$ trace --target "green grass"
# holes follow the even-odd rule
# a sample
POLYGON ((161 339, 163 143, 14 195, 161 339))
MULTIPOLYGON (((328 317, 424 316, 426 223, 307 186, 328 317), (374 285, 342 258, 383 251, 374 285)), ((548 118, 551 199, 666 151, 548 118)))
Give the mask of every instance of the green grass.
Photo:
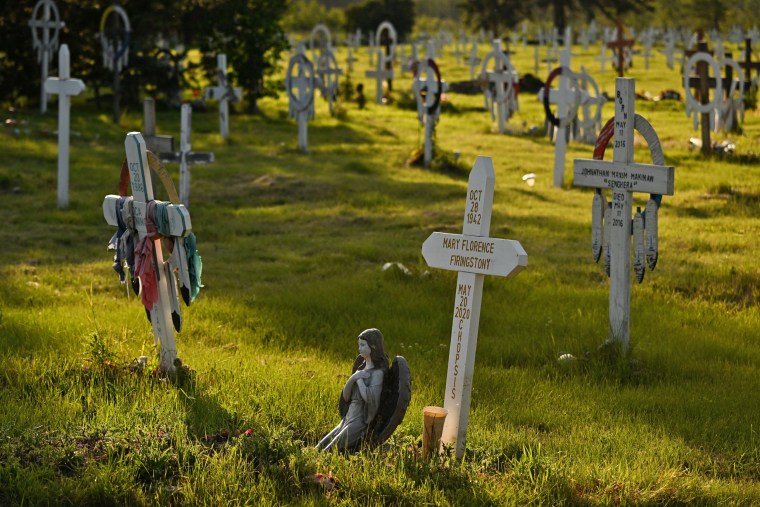
MULTIPOLYGON (((456 274, 426 268, 419 249, 431 231, 460 232, 468 173, 455 169, 425 170, 404 165, 423 138, 414 112, 407 107, 373 105, 374 83, 362 77, 368 59, 362 51, 352 82, 364 81, 368 107, 361 112, 349 103, 340 118, 329 118, 326 102, 318 98, 316 120, 309 125, 309 156, 298 153, 296 124, 287 117, 286 96, 262 101, 263 116, 232 115, 230 141, 220 139, 215 111, 194 114, 193 149, 215 152, 216 163, 193 168, 190 212, 204 264, 201 299, 184 311, 185 327, 176 340, 187 373, 173 382, 151 372, 157 363, 151 328, 138 301, 119 286, 105 245, 112 232, 102 217, 102 196, 116 191, 125 133, 141 127, 140 111, 127 111, 118 126, 77 97, 72 112, 70 209, 57 211, 55 115, 19 110, 19 135, 6 126, 0 132, 4 149, 0 165, 0 485, 0 504, 175 504, 335 505, 713 504, 750 505, 760 502, 760 350, 758 239, 760 229, 759 115, 749 111, 741 135, 715 135, 736 141, 739 158, 707 159, 688 148, 688 137, 698 137, 680 103, 638 101, 635 108, 656 128, 676 175, 675 196, 664 198, 660 216, 660 260, 641 285, 632 285, 631 356, 611 360, 595 352, 607 334, 609 281, 590 253, 590 191, 572 188, 572 158, 592 156, 590 145, 569 144, 564 189, 552 188, 553 148, 547 138, 528 135, 529 127, 543 125, 543 108, 532 95, 523 94, 509 135, 498 135, 480 96, 449 95, 437 131, 438 147, 469 169, 478 155, 492 156, 497 177, 491 235, 520 241, 530 256, 529 268, 513 279, 490 278, 485 282, 466 459, 418 460, 423 406, 442 403, 456 274), (349 456, 315 453, 311 447, 338 422, 336 402, 355 355, 355 336, 373 325, 384 331, 388 353, 407 357, 413 376, 413 398, 408 414, 386 449, 349 456), (315 473, 332 474, 338 485, 329 493, 308 478, 315 473), (380 271, 385 262, 403 262, 412 275, 380 271), (569 366, 556 362, 563 352, 582 357, 589 357, 569 366), (131 361, 143 354, 151 357, 148 369, 137 369, 131 361), (537 173, 535 187, 524 185, 522 174, 537 173)), ((666 68, 664 55, 656 54, 647 73, 640 58, 632 72, 639 93, 681 88, 679 74, 666 68)), ((615 89, 612 69, 600 76, 596 52, 575 47, 572 68, 585 64, 610 96, 615 89)), ((440 68, 448 82, 468 79, 470 70, 445 55, 440 68)), ((158 132, 179 134, 179 112, 158 112, 158 132)), ((513 61, 522 74, 533 71, 532 49, 517 48, 513 61)), ((395 98, 411 87, 408 73, 394 81, 395 98)), ((637 138, 636 161, 649 161, 643 141, 637 138)))

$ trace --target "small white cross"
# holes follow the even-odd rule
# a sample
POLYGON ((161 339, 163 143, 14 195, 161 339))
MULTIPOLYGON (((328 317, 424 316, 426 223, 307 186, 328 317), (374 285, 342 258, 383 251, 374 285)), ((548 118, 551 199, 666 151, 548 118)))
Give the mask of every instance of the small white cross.
POLYGON ((219 100, 219 117, 220 133, 223 139, 229 139, 229 101, 236 102, 241 101, 242 95, 242 89, 233 86, 229 81, 227 70, 227 63, 226 54, 222 53, 217 55, 217 67, 218 85, 215 87, 207 87, 205 90, 205 100, 219 100))
POLYGON ((62 44, 59 50, 59 78, 52 77, 47 79, 44 84, 44 92, 59 95, 58 136, 58 168, 57 201, 59 210, 68 207, 69 165, 69 141, 71 96, 79 95, 86 87, 80 79, 70 79, 70 62, 68 45, 62 44))

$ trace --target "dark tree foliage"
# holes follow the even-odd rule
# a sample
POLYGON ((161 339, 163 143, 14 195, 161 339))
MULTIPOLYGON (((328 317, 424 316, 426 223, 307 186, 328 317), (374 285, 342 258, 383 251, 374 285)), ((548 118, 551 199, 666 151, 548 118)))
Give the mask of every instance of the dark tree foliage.
POLYGON ((397 33, 398 41, 405 40, 412 30, 415 20, 414 0, 368 0, 359 4, 349 6, 346 10, 347 29, 351 32, 359 28, 366 37, 370 31, 375 31, 384 20, 392 23, 397 33))
POLYGON ((494 34, 502 34, 503 30, 512 29, 524 18, 526 14, 524 10, 527 3, 522 0, 469 0, 458 4, 464 15, 466 20, 469 25, 475 28, 493 31, 494 34))
POLYGON ((204 66, 213 77, 216 73, 216 64, 215 53, 220 52, 226 53, 229 64, 235 69, 230 75, 243 89, 249 104, 250 112, 256 111, 258 99, 265 96, 275 96, 281 85, 264 79, 277 71, 280 53, 288 48, 288 42, 280 23, 288 7, 287 3, 281 0, 222 0, 206 13, 204 23, 213 27, 202 29, 208 36, 204 41, 200 41, 200 47, 204 55, 204 66))
MULTIPOLYGON (((181 89, 200 87, 199 83, 188 81, 188 69, 179 66, 190 48, 198 48, 205 52, 204 69, 212 84, 216 82, 216 51, 227 51, 229 64, 236 69, 239 83, 254 107, 257 98, 272 92, 274 88, 266 86, 263 79, 274 71, 279 53, 288 45, 278 22, 287 8, 287 3, 280 0, 153 0, 121 0, 120 4, 128 14, 132 30, 128 66, 120 73, 122 104, 128 107, 139 107, 140 98, 145 95, 155 96, 159 102, 177 106, 181 89)), ((0 0, 0 101, 18 102, 26 98, 31 106, 38 104, 40 85, 40 67, 33 49, 31 31, 28 25, 36 1, 0 0)), ((111 1, 93 0, 56 0, 61 19, 67 24, 60 34, 60 42, 68 44, 71 55, 71 75, 84 81, 97 98, 111 88, 113 73, 104 67, 100 42, 98 38, 101 16, 111 1)), ((57 55, 51 63, 49 75, 57 76, 57 55)), ((106 108, 109 103, 100 100, 106 108)))

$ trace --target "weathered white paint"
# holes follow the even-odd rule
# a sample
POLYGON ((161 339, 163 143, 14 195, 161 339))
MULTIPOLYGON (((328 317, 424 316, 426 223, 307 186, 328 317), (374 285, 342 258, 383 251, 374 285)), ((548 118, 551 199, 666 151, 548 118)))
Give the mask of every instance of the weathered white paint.
POLYGON ((441 262, 448 252, 449 257, 455 252, 470 253, 463 247, 477 249, 477 256, 486 256, 485 250, 490 251, 493 244, 493 254, 488 254, 495 264, 506 263, 498 273, 503 276, 515 275, 527 266, 528 255, 517 241, 493 240, 489 236, 495 179, 492 158, 480 156, 476 161, 470 174, 462 235, 434 233, 423 245, 423 255, 430 266, 458 271, 446 386, 444 407, 448 412, 441 441, 446 445, 454 445, 457 458, 461 458, 464 453, 469 414, 484 276, 483 272, 464 271, 459 264, 441 262))
POLYGON ((440 116, 440 100, 435 105, 435 95, 446 91, 447 87, 445 82, 438 82, 439 75, 436 75, 435 63, 433 59, 434 49, 434 44, 432 40, 428 42, 427 58, 419 62, 416 77, 413 81, 413 92, 416 99, 419 119, 425 129, 424 148, 424 166, 428 167, 432 161, 433 151, 433 137, 435 126, 440 116), (425 90, 425 95, 421 94, 425 90))
POLYGON ((68 208, 69 166, 70 114, 71 96, 79 95, 86 87, 80 79, 70 79, 69 50, 67 44, 62 44, 59 50, 59 78, 51 77, 46 80, 44 86, 45 93, 58 94, 59 111, 58 120, 58 168, 57 199, 58 209, 68 208))
MULTIPOLYGON (((160 367, 163 371, 174 372, 177 354, 172 317, 172 310, 177 308, 170 298, 177 291, 169 286, 175 282, 164 260, 161 239, 157 236, 153 241, 155 260, 157 266, 156 277, 158 292, 158 300, 150 311, 150 318, 155 340, 159 343, 160 355, 160 367)), ((131 210, 138 241, 147 235, 146 219, 148 202, 154 200, 153 189, 147 156, 147 152, 144 140, 139 132, 132 132, 126 135, 125 147, 132 191, 132 206, 124 209, 131 210)), ((183 205, 169 205, 168 212, 171 236, 181 239, 192 231, 192 226, 189 213, 183 205)), ((116 205, 120 196, 109 195, 104 198, 103 207, 104 217, 110 225, 117 226, 116 205)))
POLYGON ((289 115, 297 121, 298 127, 298 146, 301 151, 308 154, 308 143, 307 128, 308 120, 314 118, 314 94, 317 84, 313 65, 305 55, 305 49, 302 43, 294 56, 290 58, 285 84, 289 97, 289 115), (297 74, 293 73, 297 66, 297 74))
MULTIPOLYGON (((605 237, 606 255, 610 255, 610 301, 609 305, 610 323, 610 340, 617 341, 627 350, 629 345, 630 321, 632 207, 633 191, 672 196, 674 188, 674 168, 670 166, 639 164, 633 162, 635 109, 635 80, 628 78, 617 78, 616 83, 614 127, 614 144, 613 161, 576 159, 574 164, 575 186, 612 189, 611 207, 605 217, 605 237)), ((657 138, 653 130, 649 135, 657 138)))

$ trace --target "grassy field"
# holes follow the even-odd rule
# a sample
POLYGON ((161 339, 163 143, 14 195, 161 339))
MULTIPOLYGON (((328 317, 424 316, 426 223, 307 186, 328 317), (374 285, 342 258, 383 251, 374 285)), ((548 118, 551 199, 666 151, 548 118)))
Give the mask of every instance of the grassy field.
MULTIPOLYGON (((631 355, 613 360, 595 353, 607 336, 609 288, 602 266, 593 263, 590 246, 591 191, 572 188, 572 159, 592 156, 592 146, 572 142, 567 149, 565 188, 552 188, 553 147, 547 138, 529 134, 543 123, 543 110, 533 94, 523 94, 507 135, 498 134, 480 96, 448 93, 436 134, 440 157, 432 171, 405 165, 424 135, 411 106, 409 73, 395 79, 392 105, 374 105, 374 83, 363 77, 368 61, 364 50, 350 80, 364 83, 369 105, 364 111, 347 102, 338 118, 329 117, 325 100, 317 100, 316 120, 309 125, 309 156, 297 151, 297 125, 287 117, 287 97, 263 100, 261 116, 232 115, 230 141, 220 139, 215 109, 193 114, 193 149, 215 152, 216 163, 193 168, 190 211, 203 262, 203 291, 193 307, 184 309, 185 327, 177 339, 179 354, 190 373, 173 382, 150 372, 157 362, 151 329, 140 303, 119 285, 106 244, 113 232, 102 217, 102 197, 116 191, 126 132, 141 129, 141 111, 125 111, 119 126, 110 123, 110 115, 75 98, 72 114, 70 208, 56 210, 56 107, 45 118, 30 110, 15 112, 18 124, 1 129, 0 188, 0 504, 428 505, 689 504, 750 505, 760 503, 760 280, 757 239, 760 234, 760 115, 748 110, 743 133, 714 136, 735 141, 737 157, 707 159, 689 148, 689 138, 697 136, 681 102, 637 100, 636 110, 650 121, 663 143, 667 163, 675 166, 675 197, 664 197, 660 217, 660 261, 632 291, 631 355), (468 171, 478 155, 492 156, 497 176, 491 236, 520 240, 529 255, 529 268, 514 279, 489 278, 485 282, 466 457, 460 461, 445 457, 424 464, 418 459, 423 407, 443 401, 456 273, 427 269, 419 249, 432 231, 460 233, 468 171), (413 375, 413 397, 407 416, 386 448, 349 455, 315 453, 312 445, 338 422, 337 399, 356 353, 356 335, 368 326, 382 329, 389 354, 406 356, 413 375), (589 358, 568 367, 556 361, 563 352, 589 358), (335 478, 330 491, 311 478, 318 472, 335 478), (411 274, 380 269, 387 262, 403 262, 411 274), (152 357, 145 372, 130 365, 142 354, 152 357), (526 186, 522 174, 536 172, 536 186, 526 186)), ((632 71, 638 93, 656 95, 668 87, 683 93, 678 72, 667 69, 664 56, 655 53, 648 72, 639 57, 632 71)), ((597 49, 573 48, 573 69, 585 65, 608 95, 615 91, 612 68, 600 74, 597 49)), ((453 82, 469 79, 469 70, 447 53, 439 62, 444 79, 453 82)), ((158 112, 158 132, 179 135, 179 111, 158 112)), ((512 61, 520 74, 533 73, 533 49, 517 48, 512 61)), ((645 143, 637 137, 636 161, 650 162, 645 143)))

